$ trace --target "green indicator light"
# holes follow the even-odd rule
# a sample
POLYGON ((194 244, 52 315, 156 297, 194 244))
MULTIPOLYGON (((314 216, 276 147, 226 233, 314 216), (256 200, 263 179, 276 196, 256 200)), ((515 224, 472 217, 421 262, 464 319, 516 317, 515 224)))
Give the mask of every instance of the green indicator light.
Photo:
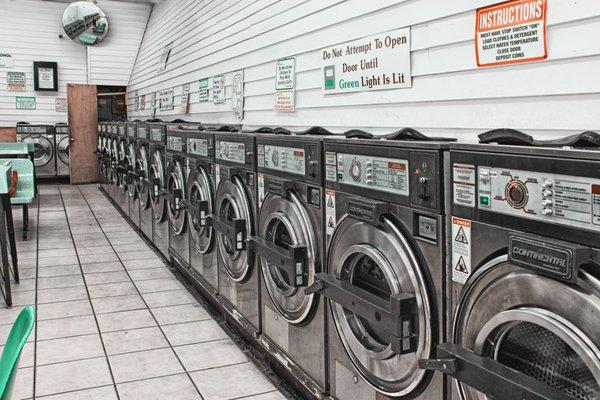
POLYGON ((490 202, 490 198, 487 196, 480 196, 480 204, 485 206, 489 206, 490 202))

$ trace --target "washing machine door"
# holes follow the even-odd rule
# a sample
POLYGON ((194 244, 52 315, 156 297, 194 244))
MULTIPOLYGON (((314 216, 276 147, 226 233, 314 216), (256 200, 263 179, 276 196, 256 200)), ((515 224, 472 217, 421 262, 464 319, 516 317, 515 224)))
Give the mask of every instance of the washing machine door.
MULTIPOLYGON (((136 161, 137 157, 135 143, 132 142, 128 144, 126 160, 130 171, 134 171, 136 165, 136 161)), ((136 180, 127 175, 126 183, 127 181, 127 190, 130 198, 134 199, 137 198, 138 193, 137 190, 136 180)))
POLYGON ((150 163, 149 163, 147 146, 143 145, 145 146, 140 146, 137 152, 136 163, 136 167, 141 176, 137 181, 136 186, 138 194, 140 201, 140 206, 143 210, 147 210, 151 205, 150 190, 144 181, 150 178, 150 163))
MULTIPOLYGON (((259 238, 275 245, 284 252, 289 250, 292 246, 301 246, 307 252, 304 256, 304 272, 308 286, 314 282, 317 264, 318 252, 317 239, 315 235, 315 229, 310 220, 309 214, 297 193, 292 190, 284 197, 270 193, 265 198, 260 211, 258 233, 259 238)), ((273 263, 271 259, 261 255, 261 267, 267 290, 279 314, 290 323, 295 324, 303 323, 309 318, 317 299, 315 293, 305 294, 303 288, 294 284, 294 277, 290 277, 287 272, 273 263)))
POLYGON ((119 176, 117 168, 117 163, 119 159, 119 153, 117 140, 113 138, 111 141, 110 148, 111 148, 110 155, 111 162, 112 164, 110 173, 112 178, 110 180, 113 185, 118 185, 119 180, 119 176))
MULTIPOLYGON (((185 177, 185 169, 180 159, 176 159, 168 164, 167 179, 167 190, 170 194, 174 194, 176 190, 180 191, 181 196, 185 197, 186 192, 185 177)), ((181 206, 180 197, 177 201, 175 198, 171 198, 168 202, 168 213, 169 221, 175 235, 179 236, 184 234, 186 226, 187 218, 185 210, 181 206)))
MULTIPOLYGON (((159 189, 162 190, 165 188, 165 177, 164 158, 159 149, 155 149, 152 155, 150 171, 150 178, 158 180, 159 184, 159 189)), ((164 197, 161 193, 156 194, 151 190, 151 201, 153 213, 153 216, 156 222, 161 223, 166 220, 166 201, 164 197)))
MULTIPOLYGON (((119 162, 122 167, 126 166, 127 158, 127 153, 126 144, 124 140, 118 140, 118 158, 119 162)), ((122 169, 117 176, 119 176, 118 180, 118 184, 121 191, 124 194, 127 190, 127 178, 126 173, 122 169)))
MULTIPOLYGON (((239 177, 234 175, 231 180, 221 180, 217 190, 215 212, 219 219, 231 224, 235 220, 243 220, 245 225, 246 232, 253 232, 252 225, 252 206, 243 182, 239 177)), ((252 264, 252 259, 246 246, 243 249, 228 236, 221 232, 217 232, 217 239, 220 259, 227 273, 235 282, 244 282, 250 275, 252 264)))
POLYGON ((434 344, 434 325, 431 300, 425 275, 425 266, 420 264, 411 244, 404 232, 391 216, 382 215, 379 224, 372 224, 349 217, 342 218, 331 239, 328 257, 329 274, 345 292, 355 295, 355 300, 344 301, 345 295, 335 300, 330 296, 330 302, 334 325, 345 350, 355 367, 368 383, 378 391, 388 396, 397 397, 411 395, 423 382, 427 375, 424 370, 419 369, 418 360, 429 356, 434 344), (353 306, 366 300, 371 304, 388 305, 378 309, 390 311, 405 309, 405 305, 394 306, 395 302, 407 297, 412 305, 410 315, 390 318, 387 323, 396 324, 394 328, 381 324, 379 311, 368 313, 353 306), (402 340, 398 333, 407 334, 410 339, 402 340), (405 348, 407 341, 412 341, 410 348, 405 348))
MULTIPOLYGON (((512 370, 529 376, 574 399, 600 400, 600 282, 596 266, 585 266, 580 270, 578 282, 573 285, 543 276, 512 264, 505 255, 490 261, 479 268, 466 284, 458 305, 453 328, 454 343, 463 348, 473 351, 477 356, 493 360, 512 370)), ((457 384, 462 399, 485 399, 492 398, 464 384, 457 384)))
POLYGON ((51 140, 46 137, 42 135, 24 135, 21 140, 22 143, 30 143, 34 145, 34 164, 36 168, 42 167, 52 162, 54 158, 54 145, 51 140))
MULTIPOLYGON (((212 214, 214 209, 214 189, 209 175, 205 167, 200 166, 190 172, 187 182, 187 199, 193 207, 204 200, 207 204, 206 214, 212 214)), ((211 252, 214 246, 214 229, 205 223, 201 223, 197 214, 190 212, 188 215, 188 222, 190 227, 192 248, 199 254, 207 254, 211 252)))
POLYGON ((69 136, 63 136, 58 143, 57 148, 57 155, 61 162, 62 162, 67 165, 69 165, 69 148, 70 140, 69 136))

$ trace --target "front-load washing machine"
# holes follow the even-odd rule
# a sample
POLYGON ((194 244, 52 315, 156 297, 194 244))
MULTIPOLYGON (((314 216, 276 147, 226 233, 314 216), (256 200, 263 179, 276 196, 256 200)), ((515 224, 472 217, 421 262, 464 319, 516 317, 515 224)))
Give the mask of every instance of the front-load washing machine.
POLYGON ((256 236, 251 237, 250 244, 258 259, 258 267, 261 272, 261 335, 259 341, 285 371, 302 385, 300 389, 315 398, 322 398, 327 392, 326 302, 317 293, 305 294, 305 288, 314 283, 316 273, 324 272, 324 196, 323 179, 324 171, 322 162, 323 150, 323 139, 316 136, 261 134, 257 136, 258 173, 257 177, 258 211, 256 236))
POLYGON ((109 132, 110 164, 109 178, 108 193, 110 198, 116 202, 118 189, 119 173, 118 169, 119 165, 119 147, 118 122, 112 121, 108 123, 107 128, 109 132))
POLYGON ((139 208, 139 227, 141 232, 145 235, 148 240, 152 241, 153 237, 154 215, 153 215, 151 191, 155 189, 150 179, 152 175, 151 166, 150 144, 149 133, 149 124, 146 122, 138 122, 137 127, 136 156, 136 189, 138 194, 139 208))
POLYGON ((139 219, 140 211, 139 202, 138 183, 140 177, 137 168, 137 121, 135 121, 126 123, 127 148, 126 163, 127 172, 126 179, 128 201, 129 219, 134 225, 139 228, 139 219))
POLYGON ((187 270, 189 263, 189 235, 187 223, 187 213, 183 203, 186 197, 187 190, 186 183, 187 172, 186 151, 186 131, 178 128, 167 131, 166 156, 166 166, 167 170, 166 175, 165 196, 167 200, 168 227, 169 233, 169 255, 173 260, 175 266, 187 270))
POLYGON ((452 174, 451 211, 449 233, 452 253, 449 275, 451 314, 449 341, 438 348, 437 359, 422 361, 423 367, 440 370, 457 379, 452 386, 451 400, 486 399, 600 399, 600 152, 591 150, 555 149, 494 145, 458 145, 451 146, 450 159, 452 174))
POLYGON ((17 132, 17 142, 26 143, 30 143, 34 145, 34 156, 35 176, 39 178, 47 178, 56 176, 56 162, 55 139, 55 133, 54 126, 50 125, 43 125, 24 123, 18 123, 16 128, 17 132))
POLYGON ((67 177, 70 175, 69 158, 69 151, 71 140, 67 123, 57 123, 55 126, 55 139, 56 147, 55 145, 56 155, 56 164, 57 176, 62 177, 67 177))
POLYGON ((421 399, 444 399, 444 375, 419 369, 418 361, 429 356, 444 333, 444 287, 445 267, 444 206, 442 168, 447 144, 439 142, 354 139, 325 139, 325 221, 327 241, 327 272, 317 274, 314 283, 307 289, 307 293, 320 293, 329 299, 330 317, 328 322, 329 354, 329 380, 331 397, 340 400, 416 398, 421 399))
POLYGON ((150 138, 149 148, 150 160, 150 180, 152 184, 150 188, 152 213, 153 213, 153 242, 156 247, 164 257, 168 258, 169 240, 169 226, 167 210, 167 200, 165 196, 166 184, 166 134, 167 124, 160 122, 148 123, 150 138))
POLYGON ((100 187, 104 190, 106 190, 107 174, 106 160, 107 156, 106 145, 106 122, 98 122, 97 129, 97 140, 98 140, 96 152, 97 161, 99 166, 100 176, 100 187))
POLYGON ((117 164, 117 189, 115 193, 115 201, 122 212, 127 215, 129 214, 128 174, 130 170, 130 167, 128 157, 128 142, 126 124, 125 122, 117 122, 117 133, 118 131, 117 148, 118 159, 117 164))
POLYGON ((218 252, 219 274, 219 299, 227 314, 247 338, 256 339, 260 330, 260 315, 259 310, 260 298, 259 275, 254 254, 248 246, 248 238, 255 234, 256 205, 256 148, 255 135, 250 133, 228 133, 220 132, 215 134, 215 176, 217 188, 214 212, 208 216, 206 222, 216 231, 218 252))

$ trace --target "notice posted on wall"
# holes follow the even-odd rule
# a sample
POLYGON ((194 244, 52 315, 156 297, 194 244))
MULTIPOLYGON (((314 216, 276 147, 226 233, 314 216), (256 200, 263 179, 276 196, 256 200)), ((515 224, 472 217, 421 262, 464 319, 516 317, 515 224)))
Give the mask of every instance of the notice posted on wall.
POLYGON ((477 66, 484 67, 529 62, 547 59, 546 26, 547 0, 515 0, 478 9, 476 16, 476 50, 477 66))
POLYGON ((324 94, 330 94, 389 89, 408 88, 412 87, 410 52, 410 27, 400 29, 329 47, 322 50, 322 60, 323 88, 324 94))

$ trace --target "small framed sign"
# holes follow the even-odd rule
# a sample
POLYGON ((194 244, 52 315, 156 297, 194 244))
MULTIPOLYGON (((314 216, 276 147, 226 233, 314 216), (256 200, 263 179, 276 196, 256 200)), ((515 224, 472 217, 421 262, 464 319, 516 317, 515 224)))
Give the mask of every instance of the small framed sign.
POLYGON ((33 62, 34 76, 34 91, 58 91, 58 83, 57 62, 33 62))

